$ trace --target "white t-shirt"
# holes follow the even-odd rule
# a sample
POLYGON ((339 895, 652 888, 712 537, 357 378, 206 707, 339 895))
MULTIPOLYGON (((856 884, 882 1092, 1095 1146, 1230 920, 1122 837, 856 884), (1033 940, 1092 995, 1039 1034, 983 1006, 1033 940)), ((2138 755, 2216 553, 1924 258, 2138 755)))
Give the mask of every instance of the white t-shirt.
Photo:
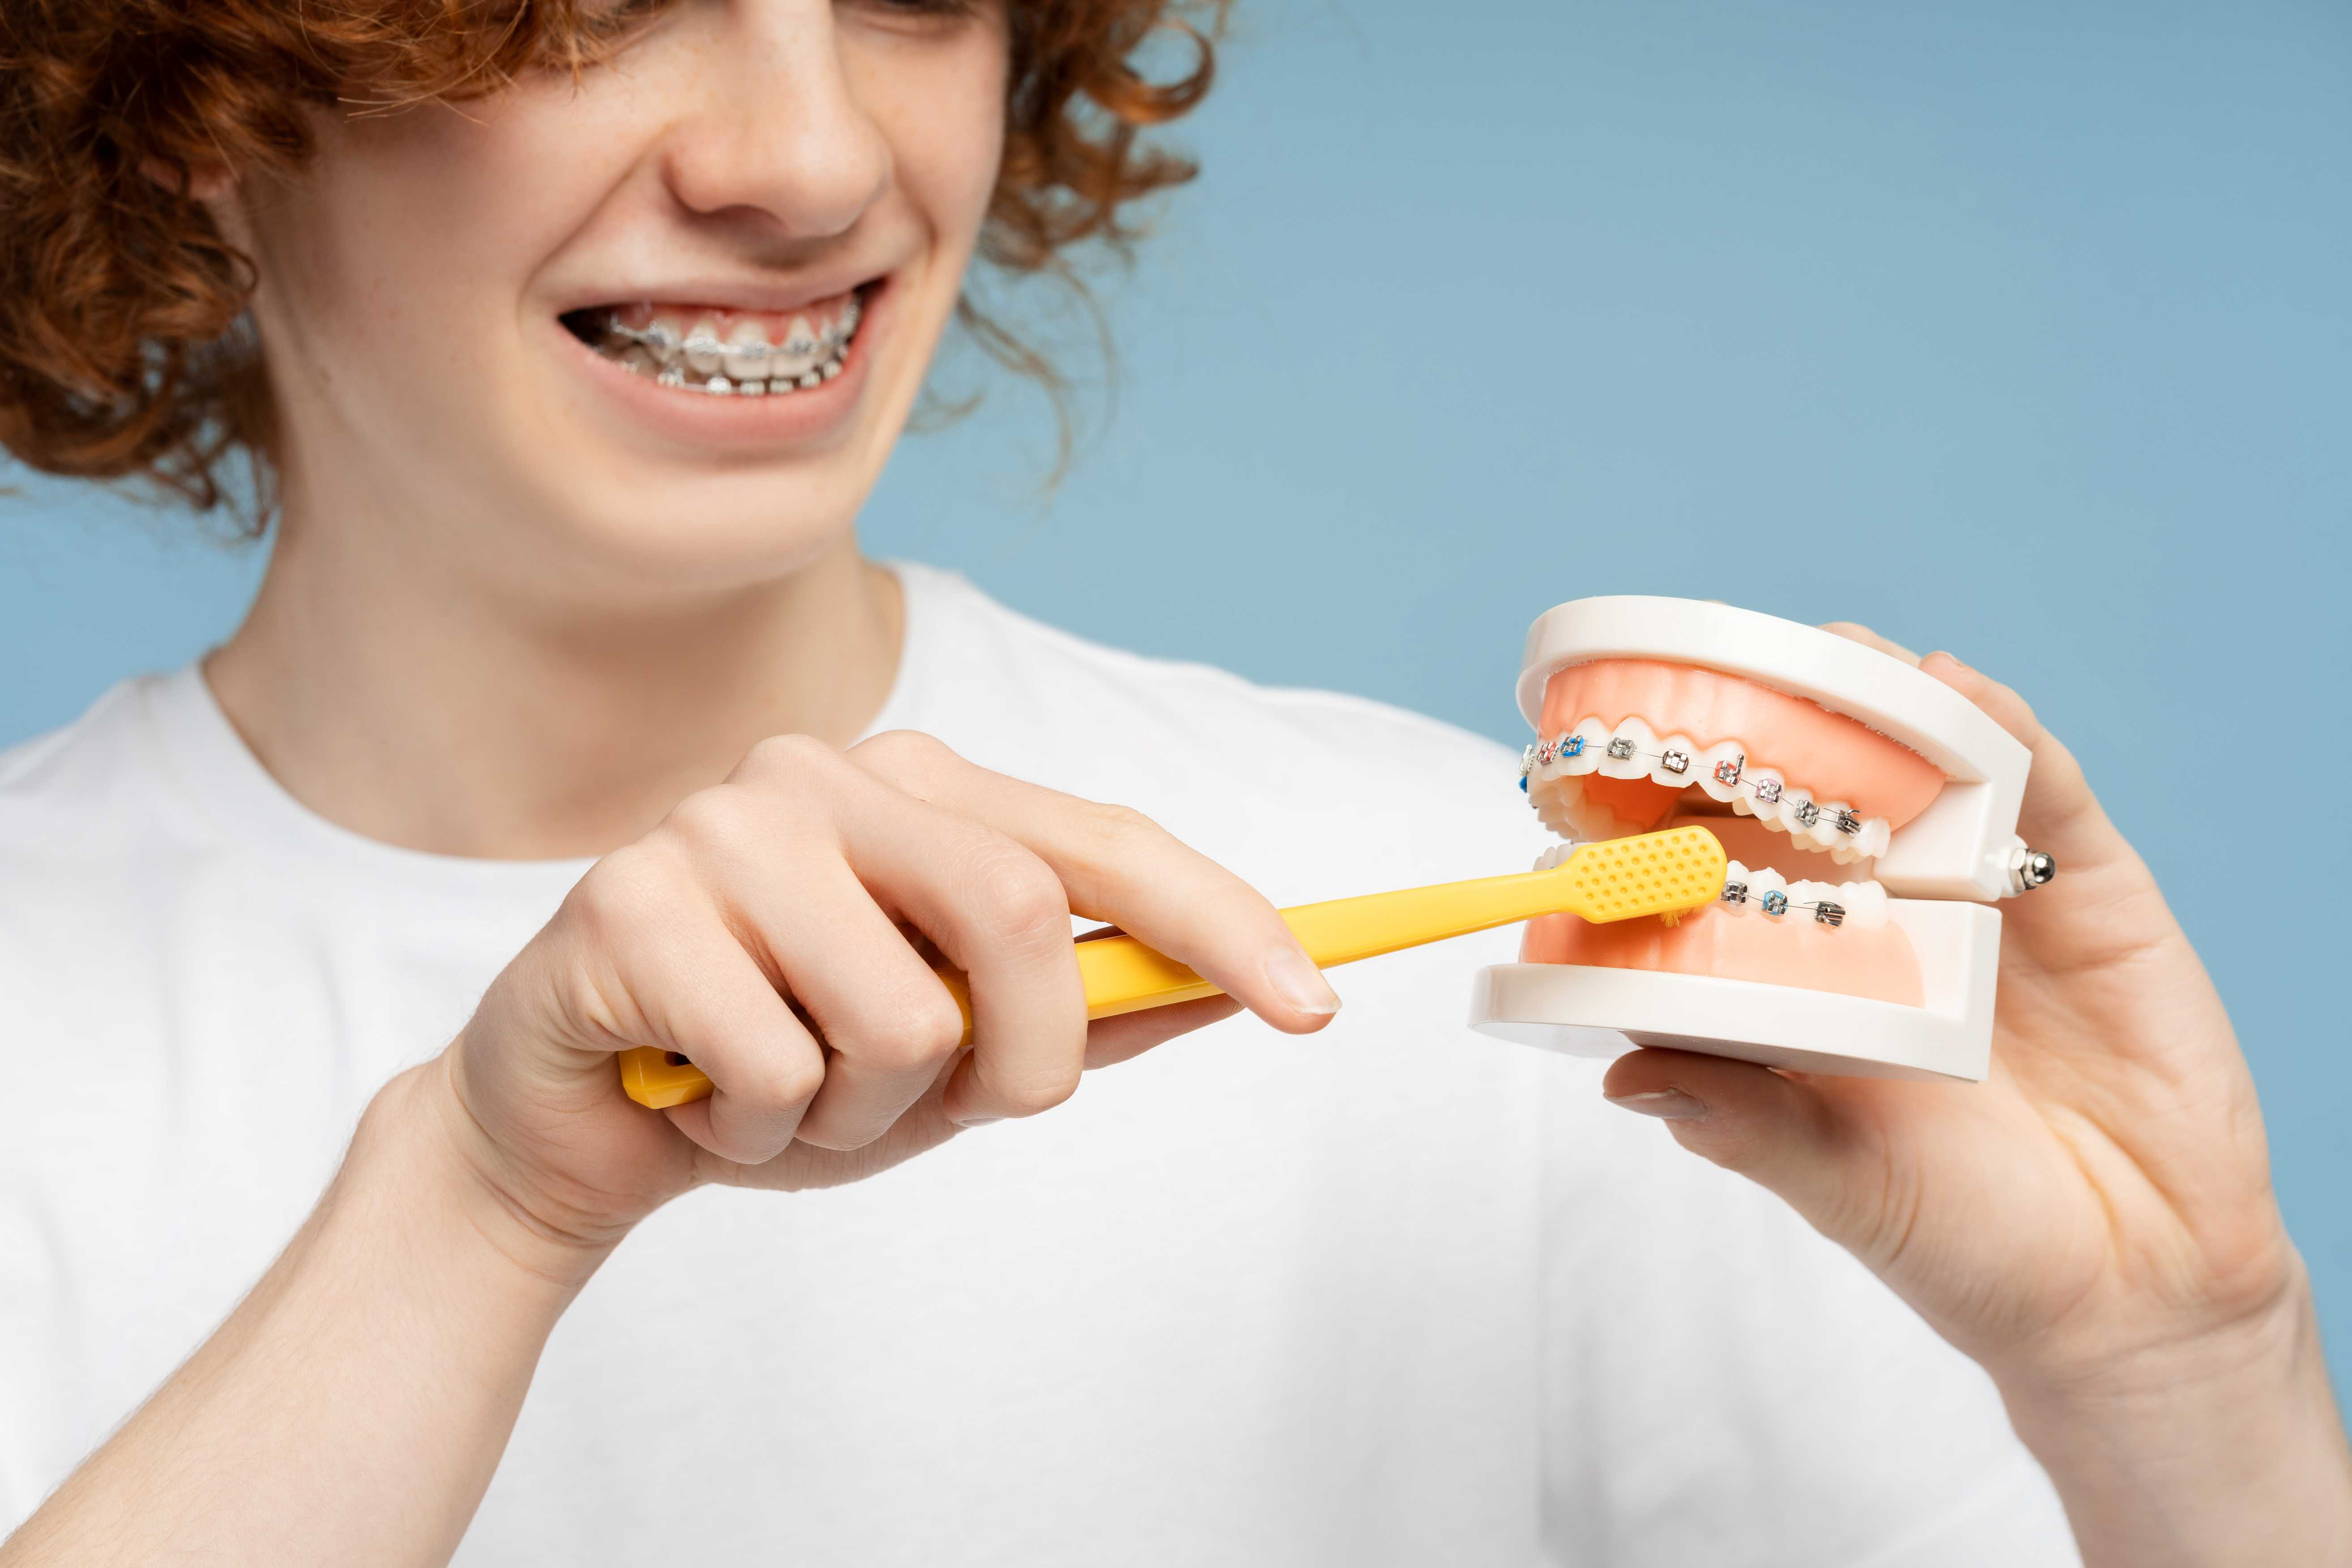
MULTIPOLYGON (((653 1216, 618 1250, 556 1330, 504 1460, 457 1559, 463 1563, 1258 1564, 2048 1564, 2077 1562, 2049 1481, 2011 1435, 1990 1381, 1771 1197, 1675 1148, 1664 1129, 1600 1100, 1597 1066, 1484 1038, 1463 1026, 1472 970, 1512 952, 1505 931, 1337 971, 1347 1008, 1325 1034, 1296 1040, 1240 1018, 1097 1075, 1050 1114, 979 1130, 864 1184, 803 1195, 699 1190, 653 1216)), ((364 840, 307 813, 257 765, 192 669, 118 686, 77 724, 0 758, 0 1527, 20 1521, 228 1311, 305 1216, 374 1088, 442 1046, 585 866, 436 858, 364 840)), ((1520 868, 1541 845, 1502 746, 1342 695, 1260 689, 1227 674, 1096 647, 1007 612, 957 578, 910 565, 903 668, 876 727, 928 730, 984 766, 1142 809, 1284 903, 1520 868)))

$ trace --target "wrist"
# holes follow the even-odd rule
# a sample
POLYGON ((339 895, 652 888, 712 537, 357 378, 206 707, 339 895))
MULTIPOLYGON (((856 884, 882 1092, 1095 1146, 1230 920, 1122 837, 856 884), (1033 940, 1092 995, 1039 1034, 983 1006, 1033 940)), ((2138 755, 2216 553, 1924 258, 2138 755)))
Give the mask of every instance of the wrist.
POLYGON ((1993 1371, 2014 1426, 2046 1468, 2067 1507, 2089 1564, 2126 1563, 2137 1568, 2234 1562, 2352 1563, 2352 1461, 2322 1354, 2309 1287, 2297 1259, 2290 1286, 2262 1310, 2189 1336, 2103 1355, 2070 1355, 2062 1366, 2022 1365, 1993 1371))
POLYGON ((420 1184, 419 1205, 440 1213, 474 1245, 528 1279, 555 1288, 566 1300, 583 1286, 625 1234, 625 1227, 592 1229, 555 1223, 521 1195, 509 1168, 472 1115, 451 1080, 448 1052, 391 1079, 370 1104, 353 1142, 353 1163, 378 1152, 402 1171, 404 1180, 420 1184))

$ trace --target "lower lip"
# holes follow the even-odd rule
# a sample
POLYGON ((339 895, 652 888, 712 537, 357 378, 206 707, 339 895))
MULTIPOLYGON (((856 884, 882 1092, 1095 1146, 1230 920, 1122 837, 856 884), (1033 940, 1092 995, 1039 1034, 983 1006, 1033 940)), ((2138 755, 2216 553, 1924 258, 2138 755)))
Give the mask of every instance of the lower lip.
POLYGON ((887 324, 890 289, 887 279, 862 290, 859 325, 835 377, 814 387, 781 395, 716 395, 685 387, 667 387, 593 351, 551 317, 549 325, 564 341, 589 384, 609 397, 635 423, 666 438, 686 445, 741 450, 823 444, 846 427, 866 381, 867 366, 887 324))

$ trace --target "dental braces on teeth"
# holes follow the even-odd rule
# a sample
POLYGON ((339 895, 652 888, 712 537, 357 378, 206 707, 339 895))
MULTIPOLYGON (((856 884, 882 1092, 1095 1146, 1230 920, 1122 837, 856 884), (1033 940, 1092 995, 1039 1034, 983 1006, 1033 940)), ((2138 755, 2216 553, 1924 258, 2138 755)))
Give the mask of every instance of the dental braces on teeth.
MULTIPOLYGON (((1587 738, 1572 732, 1526 747, 1519 772, 1519 788, 1525 793, 1536 767, 1582 755, 1587 748, 1587 738)), ((1611 760, 1626 761, 1641 758, 1655 763, 1665 772, 1678 775, 1688 774, 1695 763, 1691 752, 1670 746, 1657 752, 1638 751, 1632 738, 1618 735, 1606 742, 1605 753, 1611 760)), ((1719 761, 1711 771, 1717 784, 1729 788, 1747 787, 1758 802, 1770 804, 1782 801, 1786 786, 1776 779, 1745 780, 1745 754, 1719 761)), ((1851 837, 1861 834, 1865 819, 1851 808, 1840 806, 1829 814, 1832 826, 1840 834, 1851 837)), ((1824 807, 1813 800, 1799 800, 1790 811, 1798 826, 1811 830, 1824 819, 1824 807)))
MULTIPOLYGON (((1843 905, 1834 900, 1822 900, 1797 902, 1790 900, 1784 889, 1769 889, 1754 901, 1764 915, 1776 918, 1782 917, 1796 910, 1811 910, 1817 923, 1834 928, 1843 925, 1847 912, 1843 905)), ((1742 906, 1750 901, 1750 886, 1747 881, 1727 880, 1718 901, 1742 906)))
MULTIPOLYGON (((659 321, 635 328, 608 320, 604 326, 606 336, 643 347, 662 362, 676 358, 761 362, 770 359, 803 360, 824 349, 827 355, 819 364, 793 375, 731 378, 714 370, 699 384, 686 380, 687 364, 665 362, 653 377, 658 385, 715 395, 784 395, 816 388, 838 376, 862 317, 862 306, 854 297, 836 321, 816 336, 794 335, 779 346, 761 340, 730 343, 702 331, 681 335, 659 321)), ((634 374, 645 374, 641 368, 625 358, 615 361, 634 374)))

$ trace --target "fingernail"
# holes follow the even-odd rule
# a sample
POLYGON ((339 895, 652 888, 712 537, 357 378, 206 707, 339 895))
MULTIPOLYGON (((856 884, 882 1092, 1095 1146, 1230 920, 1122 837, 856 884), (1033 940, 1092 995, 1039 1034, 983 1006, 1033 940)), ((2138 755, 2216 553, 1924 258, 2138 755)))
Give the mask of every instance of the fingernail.
POLYGON ((1265 973, 1270 985, 1286 1005, 1297 1013, 1326 1017, 1338 1013, 1341 1001, 1315 965, 1298 949, 1286 947, 1275 950, 1266 959, 1265 973))
POLYGON ((1666 1120, 1696 1120, 1707 1114, 1705 1103, 1675 1089, 1619 1096, 1604 1096, 1611 1103, 1639 1113, 1666 1120))
POLYGON ((991 1124, 1004 1120, 1001 1116, 984 1113, 952 1119, 954 1125, 964 1130, 991 1124))

